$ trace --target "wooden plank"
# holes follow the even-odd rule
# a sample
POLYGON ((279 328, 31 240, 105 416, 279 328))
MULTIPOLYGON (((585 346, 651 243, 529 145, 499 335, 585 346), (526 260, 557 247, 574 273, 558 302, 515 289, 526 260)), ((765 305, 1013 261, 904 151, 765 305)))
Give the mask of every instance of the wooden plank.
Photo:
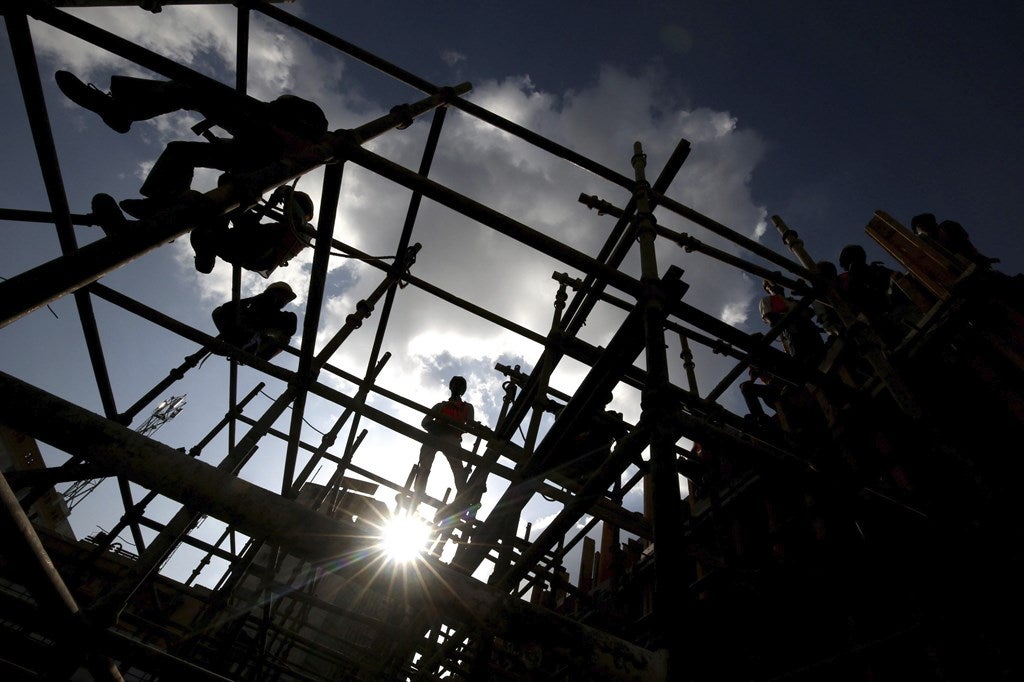
POLYGON ((943 252, 937 247, 926 242, 883 211, 878 210, 865 228, 867 234, 906 269, 905 270, 941 301, 949 298, 951 288, 967 269, 968 265, 964 260, 943 252))

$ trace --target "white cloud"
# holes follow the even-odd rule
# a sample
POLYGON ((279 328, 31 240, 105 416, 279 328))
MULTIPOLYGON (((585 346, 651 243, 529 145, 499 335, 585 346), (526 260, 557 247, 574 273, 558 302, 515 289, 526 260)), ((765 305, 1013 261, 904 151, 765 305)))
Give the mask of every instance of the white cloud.
POLYGON ((722 321, 730 325, 739 325, 745 322, 748 317, 748 306, 743 303, 728 303, 723 309, 719 317, 722 321))
POLYGON ((462 62, 466 61, 466 56, 458 51, 449 49, 443 51, 441 54, 441 59, 450 67, 462 62))

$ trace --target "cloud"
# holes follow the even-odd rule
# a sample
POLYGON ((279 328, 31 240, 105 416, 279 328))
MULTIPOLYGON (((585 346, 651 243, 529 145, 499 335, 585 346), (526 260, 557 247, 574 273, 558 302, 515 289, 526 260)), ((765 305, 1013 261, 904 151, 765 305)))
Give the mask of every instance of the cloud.
POLYGON ((449 49, 443 51, 441 54, 441 59, 450 67, 454 66, 459 63, 466 61, 467 57, 463 54, 454 50, 449 49))

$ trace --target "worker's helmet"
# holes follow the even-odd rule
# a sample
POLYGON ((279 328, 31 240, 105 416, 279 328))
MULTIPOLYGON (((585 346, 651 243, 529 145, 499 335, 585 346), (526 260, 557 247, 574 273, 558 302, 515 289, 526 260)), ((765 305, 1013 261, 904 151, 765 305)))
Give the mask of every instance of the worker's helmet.
POLYGON ((449 387, 453 394, 458 395, 464 394, 467 389, 467 380, 461 376, 453 376, 449 383, 449 387))
POLYGON ((292 301, 297 297, 290 285, 282 281, 271 283, 266 289, 265 292, 276 294, 282 298, 285 303, 292 301))
POLYGON ((294 192, 293 197, 294 201, 302 208, 306 220, 308 221, 312 220, 314 213, 314 204, 312 198, 307 193, 301 192, 294 192))
POLYGON ((759 312, 764 322, 771 323, 776 319, 787 311, 789 307, 789 302, 781 295, 776 294, 763 297, 759 303, 759 312))
POLYGON ((839 261, 841 267, 845 270, 849 270, 854 263, 866 263, 866 252, 860 245, 852 244, 844 247, 840 252, 839 261))
POLYGON ((934 214, 929 213, 925 213, 914 216, 911 221, 911 226, 916 234, 926 234, 933 237, 937 227, 937 220, 934 214))

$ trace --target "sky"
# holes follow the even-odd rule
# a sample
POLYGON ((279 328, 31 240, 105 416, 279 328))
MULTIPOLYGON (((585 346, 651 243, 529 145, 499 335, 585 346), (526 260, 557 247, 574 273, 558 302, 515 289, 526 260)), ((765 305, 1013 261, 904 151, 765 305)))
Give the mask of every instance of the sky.
MULTIPOLYGON (((769 218, 776 214, 800 234, 813 258, 836 261, 843 244, 860 243, 873 260, 892 261, 863 231, 876 209, 905 222, 921 211, 963 223, 982 252, 1000 259, 995 268, 1012 275, 1024 270, 1016 201, 1024 171, 1024 139, 1018 126, 1024 112, 1024 7, 1018 2, 604 2, 340 3, 329 0, 299 0, 280 7, 436 85, 473 84, 467 99, 630 177, 634 141, 642 142, 652 180, 682 138, 693 150, 666 194, 716 221, 788 256, 769 218)), ((615 222, 581 205, 577 196, 592 193, 621 207, 629 198, 625 190, 451 109, 430 176, 454 190, 593 256, 615 222)), ((156 75, 38 22, 30 21, 44 94, 71 212, 85 213, 95 192, 136 198, 141 180, 167 141, 192 138, 196 115, 182 112, 139 123, 121 135, 63 97, 53 83, 53 71, 64 68, 105 90, 111 74, 156 75)), ((383 349, 391 354, 379 385, 428 406, 446 397, 448 377, 463 374, 480 423, 493 426, 501 406, 503 376, 494 370, 496 362, 531 369, 541 350, 532 342, 408 286, 399 292, 383 349)), ((550 328, 557 272, 580 273, 427 200, 412 237, 423 244, 413 274, 542 335, 550 328)), ((266 100, 288 91, 320 103, 333 130, 358 126, 424 94, 256 14, 252 17, 248 93, 266 100)), ((0 330, 0 369, 92 410, 102 412, 75 307, 68 296, 0 330)), ((204 5, 167 8, 156 14, 136 8, 82 9, 71 13, 233 86, 235 8, 204 5)), ((209 276, 195 272, 187 239, 180 239, 104 277, 102 283, 204 331, 214 333, 209 311, 230 297, 230 268, 221 262, 209 276)), ((118 408, 124 410, 197 349, 195 345, 102 301, 94 303, 118 408)), ((347 163, 334 237, 370 255, 392 254, 408 206, 409 192, 347 163)), ((698 253, 687 253, 660 240, 658 268, 679 265, 689 286, 685 301, 747 332, 766 331, 756 312, 760 281, 698 253)), ((0 53, 0 118, 6 132, 0 178, 0 207, 49 211, 8 41, 0 53)), ((227 361, 214 355, 166 393, 188 396, 185 410, 153 435, 174 447, 192 447, 227 410, 227 361)), ((333 256, 318 348, 338 329, 357 302, 381 281, 380 271, 354 259, 333 256)), ((0 277, 10 277, 60 254, 50 225, 6 221, 0 232, 0 277)), ((367 434, 354 462, 392 480, 403 481, 417 456, 418 444, 363 419, 367 434)), ((409 168, 417 168, 430 121, 427 117, 366 144, 368 149, 409 168)), ((107 482, 76 509, 72 522, 80 538, 116 522, 116 488, 107 482)), ((341 347, 331 364, 362 376, 378 318, 374 316, 341 347)), ((266 442, 242 476, 275 491, 280 487, 282 445, 266 442)), ((605 305, 594 311, 580 336, 597 347, 607 343, 624 313, 605 305)), ((764 265, 759 259, 676 215, 659 210, 659 223, 764 265)), ((316 444, 338 416, 338 406, 310 398, 304 440, 316 444)), ((273 274, 300 292, 291 309, 302 316, 312 250, 273 274)), ((258 417, 284 387, 242 367, 239 394, 266 380, 247 415, 258 417)), ((699 388, 705 393, 730 369, 723 359, 697 347, 699 388)), ((552 387, 571 394, 587 368, 565 360, 552 378, 552 387)), ((637 392, 620 385, 611 407, 635 422, 640 413, 637 392)), ((539 498, 523 517, 537 532, 558 507, 539 498)), ((437 457, 427 490, 439 496, 451 481, 444 458, 437 457)), ((370 404, 415 425, 419 413, 377 396, 370 404)), ((667 349, 674 381, 685 386, 677 339, 667 349)), ((318 199, 323 172, 305 175, 297 186, 318 199)), ((257 293, 269 282, 246 272, 242 295, 257 293)), ((80 246, 102 237, 97 227, 75 227, 80 246)), ((196 559, 183 549, 168 566, 189 571, 196 559)), ((215 175, 200 171, 192 188, 212 189, 215 175)), ((220 437, 201 456, 217 463, 224 446, 220 437)), ((352 395, 348 383, 325 373, 320 380, 352 395)), ((493 504, 504 487, 495 481, 483 501, 493 504)), ((166 502, 150 509, 168 519, 176 506, 166 502)), ((219 523, 210 519, 199 531, 216 539, 219 523)), ((727 409, 743 414, 734 393, 723 398, 727 409)), ((49 463, 60 464, 65 455, 43 449, 49 463)), ((294 358, 280 355, 275 362, 294 369, 294 358)), ((639 494, 627 497, 625 505, 639 509, 639 494)), ((636 275, 633 257, 622 267, 636 275)))

